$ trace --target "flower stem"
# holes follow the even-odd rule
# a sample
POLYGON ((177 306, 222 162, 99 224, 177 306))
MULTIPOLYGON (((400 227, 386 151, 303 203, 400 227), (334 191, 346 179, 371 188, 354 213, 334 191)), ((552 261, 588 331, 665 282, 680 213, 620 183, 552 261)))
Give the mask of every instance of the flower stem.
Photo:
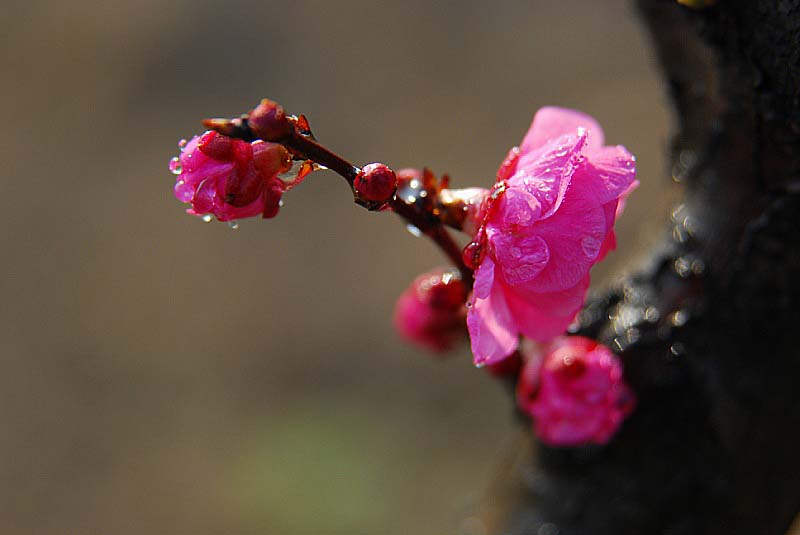
MULTIPOLYGON (((460 272, 468 293, 471 288, 473 280, 472 270, 464 263, 461 250, 445 227, 442 219, 420 205, 406 202, 396 194, 389 203, 389 207, 409 224, 414 226, 431 239, 444 253, 460 272)), ((287 135, 266 141, 279 143, 292 151, 296 159, 308 159, 337 173, 347 181, 352 191, 355 191, 354 182, 361 169, 317 142, 312 136, 300 131, 295 122, 291 131, 287 135)), ((221 119, 212 119, 203 121, 206 126, 224 135, 251 141, 258 138, 248 124, 247 116, 233 120, 221 119)))

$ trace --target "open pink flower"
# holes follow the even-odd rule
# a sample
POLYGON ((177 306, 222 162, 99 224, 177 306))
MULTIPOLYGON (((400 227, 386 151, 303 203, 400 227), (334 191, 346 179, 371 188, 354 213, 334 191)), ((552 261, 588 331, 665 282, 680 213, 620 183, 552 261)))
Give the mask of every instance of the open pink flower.
POLYGON ((394 325, 398 332, 409 341, 437 353, 443 353, 453 348, 457 342, 465 336, 464 325, 465 313, 464 306, 466 290, 458 272, 442 268, 419 276, 403 293, 398 300, 395 308, 394 325))
POLYGON ((635 406, 635 399, 631 390, 624 381, 621 362, 608 348, 589 339, 581 337, 561 337, 545 348, 543 354, 531 355, 520 376, 517 386, 517 403, 521 410, 533 418, 535 432, 543 442, 552 446, 575 446, 585 444, 604 444, 609 441, 635 406))
POLYGON ((498 171, 497 183, 485 202, 476 243, 480 254, 467 320, 475 363, 479 365, 494 363, 510 355, 518 346, 520 334, 538 341, 548 341, 564 332, 582 305, 589 285, 589 269, 615 247, 613 226, 626 195, 639 183, 635 181, 635 158, 622 146, 604 146, 603 131, 593 118, 576 111, 550 107, 538 111, 520 147, 512 150, 498 171))
POLYGON ((183 147, 180 156, 172 160, 169 168, 178 175, 174 190, 175 196, 179 201, 192 204, 187 213, 200 216, 211 214, 221 221, 226 221, 260 215, 266 218, 274 217, 278 212, 282 194, 296 184, 283 182, 278 175, 290 168, 291 161, 287 150, 279 144, 260 141, 251 143, 227 137, 209 130, 201 136, 196 136, 183 147))

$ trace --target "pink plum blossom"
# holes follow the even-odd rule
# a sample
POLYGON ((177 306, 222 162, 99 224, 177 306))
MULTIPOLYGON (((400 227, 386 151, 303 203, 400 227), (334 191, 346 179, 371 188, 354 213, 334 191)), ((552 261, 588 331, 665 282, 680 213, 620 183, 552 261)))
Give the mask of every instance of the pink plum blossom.
POLYGON ((517 403, 520 409, 533 418, 534 429, 541 441, 552 446, 576 446, 586 444, 604 444, 609 441, 635 406, 634 395, 624 380, 620 361, 608 348, 589 339, 577 336, 560 338, 545 347, 542 353, 530 355, 517 382, 517 403))
POLYGON ((170 168, 178 177, 173 191, 179 201, 192 204, 187 213, 200 216, 208 214, 214 215, 220 222, 261 215, 265 218, 274 217, 278 212, 282 194, 296 184, 283 182, 279 177, 279 173, 287 171, 291 165, 291 160, 286 149, 282 145, 262 141, 248 142, 230 138, 210 130, 202 135, 193 137, 182 149, 181 154, 171 162, 170 168))
POLYGON ((475 257, 475 285, 470 301, 467 321, 475 363, 479 365, 495 363, 517 350, 520 334, 544 343, 563 333, 583 304, 590 280, 589 269, 615 247, 614 223, 626 196, 638 183, 635 179, 635 158, 623 146, 604 146, 604 132, 594 119, 577 111, 548 107, 538 111, 520 147, 513 149, 498 171, 497 182, 484 201, 478 235, 466 250, 475 257))
POLYGON ((398 300, 395 308, 394 325, 398 332, 409 341, 437 353, 442 353, 452 349, 459 340, 466 335, 464 327, 466 290, 457 270, 447 270, 442 268, 419 276, 403 293, 398 300))

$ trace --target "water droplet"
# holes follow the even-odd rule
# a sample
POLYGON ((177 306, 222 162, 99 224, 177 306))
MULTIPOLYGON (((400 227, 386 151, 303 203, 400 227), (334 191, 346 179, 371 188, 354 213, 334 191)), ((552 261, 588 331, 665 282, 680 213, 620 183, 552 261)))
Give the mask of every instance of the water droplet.
POLYGON ((684 243, 688 241, 689 237, 688 233, 682 227, 674 226, 672 233, 672 237, 674 241, 680 243, 684 243))
POLYGON ((185 139, 181 139, 178 144, 178 148, 181 149, 183 149, 187 144, 187 140, 185 139))
POLYGON ((691 216, 687 216, 683 218, 682 224, 684 228, 690 235, 694 236, 697 232, 698 228, 698 224, 696 219, 691 216))
POLYGON ((406 227, 407 231, 411 234, 416 237, 421 237, 423 234, 421 230, 419 228, 412 224, 407 224, 406 227))
POLYGON ((702 275, 705 271, 706 266, 702 259, 696 258, 691 263, 691 268, 692 272, 696 275, 702 275))
POLYGON ((284 200, 282 199, 280 199, 278 203, 279 207, 283 207, 284 205, 284 200))
POLYGON ((683 220, 683 219, 687 214, 687 210, 685 204, 679 204, 672 210, 671 214, 671 218, 673 222, 677 223, 683 220))
POLYGON ((677 357, 681 356, 685 354, 685 347, 683 343, 679 342, 674 342, 676 343, 671 344, 670 348, 669 348, 671 355, 677 357))
POLYGON ((650 306, 645 309, 644 316, 645 320, 651 323, 654 323, 658 321, 660 317, 660 313, 656 307, 650 306))
POLYGON ((210 214, 206 214, 202 216, 201 219, 203 222, 208 223, 212 221, 213 220, 213 216, 210 214))
POLYGON ((673 262, 673 268, 677 275, 682 278, 686 278, 690 276, 691 272, 691 267, 690 260, 685 257, 680 257, 673 262))
POLYGON ((687 311, 683 310, 678 310, 671 314, 670 319, 670 323, 675 327, 681 327, 685 325, 689 319, 689 315, 687 311))
POLYGON ((633 327, 626 330, 625 334, 628 344, 634 344, 640 339, 641 335, 639 329, 633 327))
POLYGON ((472 241, 465 246, 462 252, 462 258, 466 266, 473 270, 478 268, 483 258, 484 253, 483 244, 479 241, 472 241))
POLYGON ((294 182, 299 174, 303 168, 305 161, 303 160, 294 160, 290 168, 286 172, 278 174, 278 178, 285 183, 290 183, 294 182))
POLYGON ((171 159, 169 163, 169 170, 175 175, 180 175, 182 171, 182 167, 181 163, 180 158, 176 156, 171 159))
POLYGON ((237 230, 239 227, 240 226, 238 221, 234 220, 231 220, 227 222, 227 223, 230 229, 235 230, 237 230))

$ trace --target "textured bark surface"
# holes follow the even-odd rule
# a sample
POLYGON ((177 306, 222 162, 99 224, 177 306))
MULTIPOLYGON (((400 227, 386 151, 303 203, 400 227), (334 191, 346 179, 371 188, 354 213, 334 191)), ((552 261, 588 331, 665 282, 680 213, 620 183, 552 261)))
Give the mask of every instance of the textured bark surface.
POLYGON ((605 294, 592 299, 580 316, 582 334, 599 338, 622 356, 627 377, 640 398, 637 410, 608 447, 552 449, 533 443, 526 425, 524 444, 503 470, 482 515, 489 534, 612 534, 785 533, 800 508, 800 393, 800 354, 796 333, 800 311, 800 0, 720 0, 715 7, 694 12, 670 0, 637 0, 637 7, 648 28, 674 104, 677 131, 672 143, 672 179, 685 184, 685 201, 674 210, 667 238, 652 251, 650 264, 605 294))

